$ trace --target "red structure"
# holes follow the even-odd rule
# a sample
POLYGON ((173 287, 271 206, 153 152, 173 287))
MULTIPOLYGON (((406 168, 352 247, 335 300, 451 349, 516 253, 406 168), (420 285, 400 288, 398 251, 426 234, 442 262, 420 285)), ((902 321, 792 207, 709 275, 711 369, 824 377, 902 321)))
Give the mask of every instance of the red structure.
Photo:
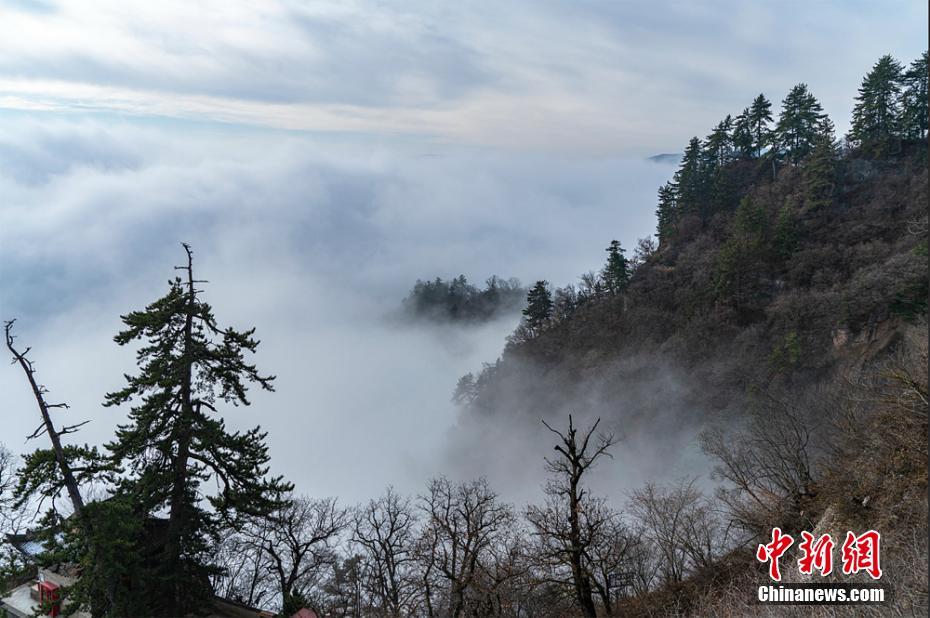
POLYGON ((60 593, 58 584, 48 581, 38 581, 39 600, 41 608, 50 607, 46 615, 57 617, 60 613, 60 593))

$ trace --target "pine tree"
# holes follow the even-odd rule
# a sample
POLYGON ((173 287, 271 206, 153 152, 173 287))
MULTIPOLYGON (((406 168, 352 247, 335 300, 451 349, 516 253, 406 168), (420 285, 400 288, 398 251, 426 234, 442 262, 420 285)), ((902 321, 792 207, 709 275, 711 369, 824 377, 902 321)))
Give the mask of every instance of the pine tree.
POLYGON ((805 161, 803 171, 803 185, 805 206, 809 209, 819 208, 831 204, 835 189, 837 160, 838 160, 835 136, 832 122, 826 119, 812 151, 805 161))
POLYGON ((765 262, 765 245, 768 235, 766 214, 762 205, 755 202, 747 196, 742 199, 730 226, 730 236, 721 248, 717 260, 716 285, 717 293, 734 304, 738 311, 749 308, 758 293, 758 281, 765 262))
POLYGON ((724 166, 731 161, 733 153, 733 141, 732 137, 733 121, 731 116, 727 115, 725 119, 718 123, 712 132, 705 141, 703 150, 704 156, 705 173, 709 176, 718 169, 724 166))
POLYGON ((769 126, 773 119, 771 111, 771 103, 761 92, 753 101, 746 113, 747 122, 752 141, 752 147, 755 157, 760 157, 764 149, 771 144, 772 132, 769 126))
POLYGON ((716 126, 704 143, 702 163, 702 173, 704 177, 704 184, 705 216, 711 214, 713 210, 724 208, 727 206, 733 191, 731 175, 727 167, 734 157, 733 126, 733 118, 729 115, 716 126))
POLYGON ((538 334, 548 323, 552 315, 553 305, 547 280, 536 281, 536 284, 529 290, 527 297, 527 306, 523 311, 524 320, 526 325, 533 334, 538 334))
POLYGON ((795 209, 790 201, 787 201, 779 211, 775 226, 773 233, 773 247, 775 256, 783 260, 787 260, 797 247, 798 241, 798 233, 795 215, 795 209))
POLYGON ((698 137, 693 137, 686 149, 680 166, 674 177, 674 182, 677 188, 677 201, 680 214, 693 213, 704 216, 704 201, 706 186, 703 165, 703 151, 701 142, 698 137))
POLYGON ((670 181, 658 189, 658 204, 656 212, 657 218, 657 233, 661 244, 667 241, 672 236, 678 216, 677 203, 677 186, 670 181))
POLYGON ((179 268, 187 277, 171 280, 168 293, 143 309, 121 317, 127 328, 114 337, 119 346, 142 340, 143 344, 136 354, 141 371, 135 376, 126 376, 128 386, 106 396, 105 406, 115 406, 132 401, 129 422, 118 427, 115 440, 107 445, 115 462, 124 466, 128 473, 118 492, 129 497, 148 518, 167 511, 168 517, 164 532, 164 543, 150 549, 161 557, 153 579, 161 592, 151 608, 165 615, 182 615, 198 609, 209 593, 209 547, 221 519, 235 527, 241 515, 265 516, 281 505, 279 497, 291 488, 279 478, 266 479, 269 458, 264 434, 257 427, 244 433, 228 431, 220 414, 220 404, 249 405, 246 383, 253 383, 266 390, 272 390, 273 376, 263 376, 243 355, 255 352, 259 342, 253 338, 254 329, 243 331, 218 327, 211 307, 200 299, 194 278, 192 252, 186 244, 187 265, 179 268), (218 493, 205 496, 211 508, 205 508, 201 484, 215 478, 218 493))
POLYGON ((753 158, 755 155, 754 146, 754 140, 749 118, 751 113, 750 108, 746 108, 734 119, 732 138, 732 143, 737 157, 744 159, 753 158))
POLYGON ((853 113, 850 140, 876 155, 880 156, 887 152, 891 140, 901 135, 899 126, 900 112, 899 107, 903 66, 890 55, 881 57, 864 79, 859 89, 853 113))
POLYGON ((601 274, 605 286, 610 294, 620 294, 625 290, 629 281, 630 272, 629 274, 627 260, 624 255, 625 251, 621 246, 620 242, 616 240, 612 240, 609 246, 606 250, 608 253, 608 260, 601 274))
POLYGON ((810 153, 820 133, 823 122, 826 117, 820 104, 817 100, 808 90, 806 84, 801 83, 792 88, 782 103, 782 110, 775 131, 775 143, 779 153, 792 163, 798 163, 810 153))
POLYGON ((904 138, 911 140, 926 140, 928 132, 928 52, 925 51, 918 59, 913 62, 903 76, 903 83, 904 87, 901 105, 901 116, 899 124, 904 138))

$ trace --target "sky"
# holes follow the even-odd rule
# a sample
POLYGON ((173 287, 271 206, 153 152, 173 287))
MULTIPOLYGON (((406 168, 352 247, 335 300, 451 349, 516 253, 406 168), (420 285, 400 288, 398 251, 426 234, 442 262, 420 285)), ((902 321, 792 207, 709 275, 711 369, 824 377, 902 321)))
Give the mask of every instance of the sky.
MULTIPOLYGON (((278 376, 276 394, 256 394, 251 408, 230 410, 227 421, 232 427, 268 429, 274 472, 286 475, 303 492, 361 501, 390 483, 416 493, 430 475, 446 472, 444 449, 458 417, 449 397, 459 376, 497 358, 516 316, 475 328, 398 325, 390 316, 416 279, 464 274, 476 283, 493 274, 565 284, 600 265, 611 238, 629 247, 654 230, 655 190, 675 169, 644 160, 652 154, 680 152, 691 135, 705 135, 726 113, 736 114, 761 91, 777 104, 792 85, 804 81, 844 133, 860 77, 885 52, 909 63, 927 47, 926 2, 305 2, 0 1, 0 319, 19 318, 16 326, 53 398, 71 403, 68 420, 91 420, 78 439, 103 444, 126 412, 99 406, 133 368, 133 353, 112 343, 123 314, 159 297, 182 259, 181 240, 194 245, 196 266, 221 323, 258 329, 258 367, 278 376)), ((0 442, 19 452, 38 419, 23 378, 14 367, 0 368, 0 442)))

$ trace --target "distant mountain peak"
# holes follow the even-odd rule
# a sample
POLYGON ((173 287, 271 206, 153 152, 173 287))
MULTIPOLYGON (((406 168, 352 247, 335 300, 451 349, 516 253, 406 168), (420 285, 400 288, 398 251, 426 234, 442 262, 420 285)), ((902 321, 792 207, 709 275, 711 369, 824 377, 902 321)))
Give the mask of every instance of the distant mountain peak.
POLYGON ((648 157, 647 161, 648 160, 655 163, 668 164, 676 164, 680 162, 682 157, 681 153, 663 153, 648 157))

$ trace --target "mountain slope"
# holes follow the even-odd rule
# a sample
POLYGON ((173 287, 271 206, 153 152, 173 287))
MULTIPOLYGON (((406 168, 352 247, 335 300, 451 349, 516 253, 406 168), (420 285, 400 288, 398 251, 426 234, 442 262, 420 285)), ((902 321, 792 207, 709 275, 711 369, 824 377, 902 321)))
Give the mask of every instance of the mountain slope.
MULTIPOLYGON (((741 601, 765 574, 745 568, 755 562, 749 549, 776 524, 787 531, 828 530, 841 539, 846 529, 881 529, 890 554, 888 576, 901 612, 925 607, 920 564, 926 564, 927 300, 927 174, 925 145, 913 143, 896 156, 879 161, 848 150, 835 162, 828 199, 811 198, 809 167, 788 164, 775 172, 763 161, 739 161, 726 168, 730 191, 706 220, 684 216, 661 246, 636 268, 623 294, 602 293, 554 319, 538 334, 513 336, 500 359, 480 373, 467 397, 462 423, 494 427, 513 420, 597 415, 633 439, 618 449, 636 449, 635 440, 671 441, 676 449, 691 448, 699 431, 706 454, 717 463, 713 477, 719 482, 715 502, 729 525, 741 532, 711 572, 693 571, 686 583, 662 587, 628 605, 629 614, 655 615, 681 607, 702 615, 740 615, 741 601), (804 436, 803 442, 778 444, 762 454, 786 470, 784 478, 752 478, 741 486, 734 470, 743 451, 772 443, 770 431, 786 428, 804 436), (763 490, 765 498, 750 505, 753 489, 763 490)), ((692 472, 706 478, 710 469, 692 472)), ((622 502, 623 493, 607 496, 622 502)))

